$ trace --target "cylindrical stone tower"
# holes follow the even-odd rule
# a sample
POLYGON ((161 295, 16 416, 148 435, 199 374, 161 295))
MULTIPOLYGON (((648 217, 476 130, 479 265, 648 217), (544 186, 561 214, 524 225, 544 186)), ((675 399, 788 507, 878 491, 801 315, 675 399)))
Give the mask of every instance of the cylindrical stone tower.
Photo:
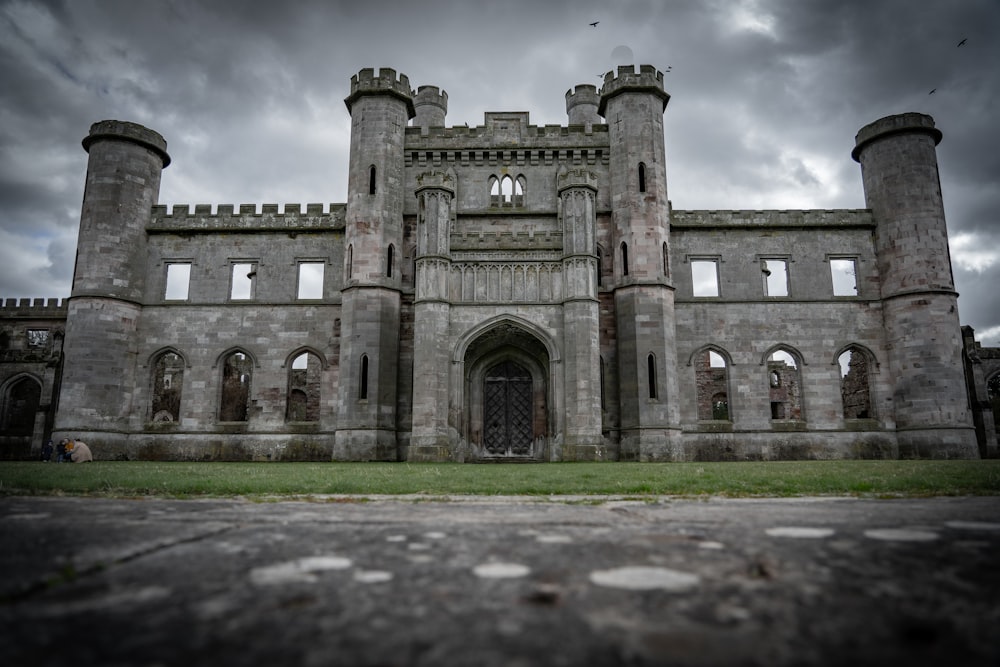
POLYGON ((64 346, 65 360, 54 438, 72 437, 91 442, 97 456, 105 459, 125 450, 136 377, 137 329, 144 295, 147 254, 146 226, 158 197, 162 171, 170 162, 164 138, 157 133, 134 123, 110 120, 95 123, 82 143, 89 156, 72 291, 69 303, 64 346))
POLYGON ((448 102, 448 93, 435 86, 419 86, 413 100, 415 115, 413 122, 413 127, 419 127, 426 133, 430 127, 444 127, 448 102))
POLYGON ((598 124, 603 121, 598 113, 600 97, 595 86, 588 84, 581 84, 572 89, 567 91, 565 97, 569 125, 589 125, 598 124))
POLYGON ((351 94, 344 100, 352 118, 348 192, 345 220, 345 277, 342 295, 342 321, 338 425, 333 458, 345 460, 398 460, 396 412, 399 357, 401 252, 403 236, 404 136, 407 123, 415 114, 408 78, 384 67, 377 75, 369 67, 351 79, 351 94))
POLYGON ((621 428, 621 458, 653 461, 681 458, 674 308, 674 291, 667 264, 669 237, 669 208, 666 183, 663 114, 670 96, 663 89, 663 73, 648 65, 642 65, 637 73, 633 66, 622 66, 606 75, 598 110, 609 126, 614 286, 619 372, 621 428))
POLYGON ((968 402, 962 360, 962 340, 949 252, 948 241, 935 147, 942 137, 930 116, 914 113, 885 117, 859 130, 852 156, 861 164, 866 201, 876 220, 876 243, 889 370, 893 379, 892 410, 894 414, 900 457, 974 458, 979 455, 968 402))

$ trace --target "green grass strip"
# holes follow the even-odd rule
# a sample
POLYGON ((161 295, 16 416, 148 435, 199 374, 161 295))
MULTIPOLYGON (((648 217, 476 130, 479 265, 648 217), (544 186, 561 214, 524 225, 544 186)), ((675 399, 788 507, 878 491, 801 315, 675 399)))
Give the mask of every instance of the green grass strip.
POLYGON ((781 497, 819 495, 910 497, 953 495, 1000 495, 1000 460, 976 461, 848 461, 717 462, 713 463, 587 463, 506 464, 310 463, 98 462, 83 464, 62 464, 31 462, 0 462, 0 495, 84 495, 114 497, 157 496, 180 498, 197 497, 270 497, 337 494, 368 495, 502 495, 563 496, 568 495, 781 497))

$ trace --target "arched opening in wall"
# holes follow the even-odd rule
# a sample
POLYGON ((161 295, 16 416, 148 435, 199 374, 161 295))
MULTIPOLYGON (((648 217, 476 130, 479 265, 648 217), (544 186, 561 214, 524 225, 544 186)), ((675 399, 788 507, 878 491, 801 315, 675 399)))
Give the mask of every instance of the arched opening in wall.
POLYGON ((767 367, 771 416, 771 420, 802 420, 802 394, 800 368, 800 363, 794 354, 784 349, 777 349, 767 358, 767 367))
POLYGON ((520 207, 524 205, 524 197, 526 186, 526 178, 522 175, 518 175, 514 182, 513 202, 513 206, 520 207))
POLYGON ((496 176, 491 175, 488 180, 488 187, 490 198, 490 207, 497 207, 501 205, 501 200, 500 183, 496 176))
POLYGON ((376 195, 376 167, 372 164, 369 169, 369 195, 376 195))
POLYGON ((500 192, 502 203, 506 205, 511 203, 513 192, 513 179, 508 175, 504 175, 500 182, 500 192))
POLYGON ((183 384, 185 364, 183 358, 174 351, 166 351, 159 355, 153 365, 153 370, 150 415, 153 422, 180 422, 180 408, 183 384))
POLYGON ((648 393, 648 397, 655 400, 658 396, 657 378, 656 367, 656 358, 651 352, 647 357, 647 371, 648 393))
POLYGON ((240 351, 236 351, 227 356, 223 364, 222 388, 219 417, 220 421, 231 422, 242 422, 248 419, 249 400, 252 377, 252 360, 250 356, 240 351))
POLYGON ((639 192, 642 193, 646 192, 646 169, 645 164, 640 162, 638 166, 638 178, 639 192))
POLYGON ((597 285, 598 287, 602 286, 603 262, 603 254, 599 246, 596 251, 597 257, 597 277, 597 285))
POLYGON ((353 246, 352 244, 348 246, 346 256, 345 281, 350 281, 352 277, 353 269, 353 246))
POLYGON ((867 354, 859 348, 851 347, 838 356, 838 361, 841 377, 841 391, 844 419, 874 419, 871 397, 870 360, 867 354))
POLYGON ((482 331, 468 344, 464 356, 465 391, 461 421, 461 431, 470 446, 470 456, 475 459, 539 459, 544 457, 551 419, 548 413, 550 384, 548 349, 534 333, 512 321, 504 319, 482 331))
POLYGON ((369 363, 369 359, 366 354, 361 356, 361 363, 359 379, 359 392, 358 396, 359 400, 367 400, 368 396, 368 385, 369 363))
POLYGON ((998 439, 1000 439, 1000 372, 992 376, 987 382, 987 394, 992 410, 994 418, 994 423, 997 431, 998 439))
POLYGON ((663 274, 665 278, 669 279, 670 275, 670 267, 668 246, 666 242, 662 242, 662 249, 663 274))
MULTIPOLYGON (((31 436, 34 430, 35 420, 39 408, 41 397, 41 385, 34 377, 23 375, 8 383, 3 392, 2 399, 2 413, 0 413, 0 434, 11 436, 31 436)), ((0 458, 8 458, 6 451, 0 458)))
POLYGON ((629 274, 628 251, 628 247, 626 243, 622 242, 620 247, 621 251, 622 265, 622 276, 628 276, 629 274))
POLYGON ((698 421, 730 421, 728 365, 726 359, 718 352, 711 350, 705 350, 696 354, 694 358, 698 421))
POLYGON ((314 422, 319 421, 322 377, 322 363, 318 356, 307 352, 303 352, 295 357, 289 369, 286 416, 286 421, 297 422, 314 422))
POLYGON ((386 278, 393 278, 394 248, 394 244, 389 244, 387 251, 386 278))

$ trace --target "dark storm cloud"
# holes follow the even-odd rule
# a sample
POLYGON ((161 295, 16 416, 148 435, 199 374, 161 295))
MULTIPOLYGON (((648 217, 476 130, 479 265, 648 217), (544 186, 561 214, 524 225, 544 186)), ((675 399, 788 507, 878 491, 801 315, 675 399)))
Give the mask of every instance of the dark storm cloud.
POLYGON ((857 129, 883 116, 912 110, 932 114, 945 135, 938 154, 963 320, 1000 340, 1000 312, 992 286, 1000 283, 999 231, 995 211, 1000 210, 1000 132, 996 125, 999 6, 992 0, 912 2, 901 0, 544 2, 338 2, 77 0, 60 2, 0 0, 0 249, 0 296, 66 296, 87 159, 79 144, 92 122, 111 117, 143 123, 166 137, 174 164, 163 173, 162 203, 299 203, 344 201, 350 120, 343 103, 351 76, 363 67, 389 66, 409 75, 411 85, 437 85, 450 93, 448 124, 482 124, 484 111, 526 110, 535 124, 565 123, 564 91, 579 83, 601 84, 598 75, 612 68, 615 47, 666 71, 665 84, 672 97, 665 116, 669 188, 675 208, 863 208, 860 169, 849 157, 857 129))

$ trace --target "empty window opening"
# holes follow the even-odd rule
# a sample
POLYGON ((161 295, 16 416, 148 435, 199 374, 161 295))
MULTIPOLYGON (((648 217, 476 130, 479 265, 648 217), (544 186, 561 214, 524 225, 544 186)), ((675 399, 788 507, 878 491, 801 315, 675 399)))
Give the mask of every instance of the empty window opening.
POLYGON ((322 375, 321 360, 314 354, 305 352, 295 357, 289 370, 286 420, 297 422, 314 422, 319 420, 322 375))
POLYGON ((603 256, 602 252, 599 247, 597 250, 597 285, 598 287, 602 286, 603 260, 603 256))
POLYGON ((765 296, 774 297, 785 297, 789 295, 787 269, 787 261, 779 259, 763 259, 761 262, 761 268, 763 279, 764 292, 765 296))
POLYGON ((663 242, 662 247, 663 274, 665 278, 670 278, 670 267, 668 246, 666 242, 663 242))
POLYGON ((834 296, 857 296, 858 292, 856 270, 856 263, 854 259, 831 259, 830 264, 833 290, 834 296))
POLYGON ((42 349, 48 346, 50 338, 50 333, 48 329, 28 329, 26 332, 27 346, 33 349, 42 349))
POLYGON ((348 282, 352 279, 353 267, 353 245, 349 245, 347 251, 346 269, 346 273, 345 277, 348 282))
POLYGON ((505 176, 501 179, 500 186, 500 194, 504 203, 509 203, 513 194, 513 179, 509 176, 505 176))
POLYGON ((647 358, 648 391, 649 399, 656 399, 658 391, 657 385, 656 364, 655 357, 651 352, 647 358))
POLYGON ((234 263, 232 266, 231 289, 230 296, 231 300, 248 300, 253 298, 257 273, 255 265, 251 263, 234 263))
POLYGON ((799 365, 795 357, 789 352, 785 350, 777 350, 769 356, 767 363, 769 391, 772 420, 802 420, 802 396, 799 365))
POLYGON ((369 169, 369 195, 376 195, 376 168, 373 164, 369 169))
POLYGON ((31 377, 23 377, 9 385, 2 399, 3 412, 0 416, 0 429, 5 435, 18 436, 32 435, 41 399, 41 384, 31 377))
POLYGON ((223 365, 223 377, 220 410, 220 421, 242 422, 248 419, 249 398, 252 375, 252 362, 249 356, 241 352, 234 352, 227 357, 223 365))
POLYGON ((524 196, 526 185, 526 178, 522 175, 518 175, 514 182, 514 189, 513 202, 515 206, 523 206, 524 196))
POLYGON ((359 389, 359 400, 365 400, 368 398, 368 384, 369 360, 367 355, 362 355, 361 362, 361 367, 359 389))
POLYGON ((1000 372, 987 381, 987 394, 990 405, 991 405, 994 418, 994 423, 996 427, 998 435, 1000 435, 1000 372))
POLYGON ((639 163, 638 168, 638 174, 639 192, 646 192, 646 169, 644 163, 639 163))
POLYGON ((387 255, 386 274, 387 278, 392 278, 393 274, 394 252, 394 246, 390 244, 387 250, 387 255))
POLYGON ((189 288, 191 265, 190 263, 169 263, 166 268, 166 283, 164 297, 165 300, 188 300, 189 288))
POLYGON ((716 297, 720 296, 719 287, 718 264, 717 260, 690 260, 691 267, 693 296, 698 297, 716 297))
POLYGON ((297 299, 323 299, 323 286, 325 266, 323 262, 299 262, 298 281, 297 299))
POLYGON ((698 419, 702 421, 720 420, 725 421, 730 420, 728 395, 728 370, 725 358, 716 352, 708 350, 700 353, 694 358, 698 419))
POLYGON ((151 421, 156 422, 178 422, 180 415, 180 403, 183 386, 184 366, 183 360, 178 354, 171 352, 165 352, 158 357, 153 367, 151 413, 151 421))
POLYGON ((622 268, 622 275, 625 276, 629 275, 628 248, 626 243, 622 241, 621 246, 622 268))
POLYGON ((841 390, 843 406, 843 414, 845 419, 869 419, 873 418, 871 398, 868 356, 854 347, 841 354, 838 358, 841 376, 841 390))

